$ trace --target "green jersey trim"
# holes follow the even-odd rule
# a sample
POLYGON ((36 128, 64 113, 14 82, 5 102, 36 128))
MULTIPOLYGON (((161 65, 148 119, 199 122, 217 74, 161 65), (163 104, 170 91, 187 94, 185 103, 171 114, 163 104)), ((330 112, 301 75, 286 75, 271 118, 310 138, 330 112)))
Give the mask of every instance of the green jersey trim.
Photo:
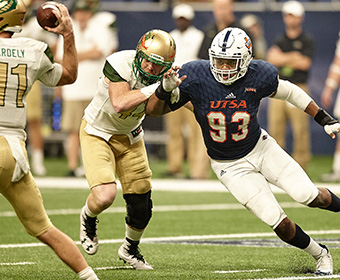
POLYGON ((104 74, 110 81, 115 82, 120 82, 125 81, 127 80, 123 79, 111 65, 108 61, 106 61, 104 66, 103 71, 104 74))

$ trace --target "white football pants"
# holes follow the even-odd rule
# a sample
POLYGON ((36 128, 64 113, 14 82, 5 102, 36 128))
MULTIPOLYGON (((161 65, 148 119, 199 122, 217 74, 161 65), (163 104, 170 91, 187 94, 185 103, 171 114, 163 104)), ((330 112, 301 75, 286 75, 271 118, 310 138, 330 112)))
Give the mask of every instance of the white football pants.
POLYGON ((304 171, 292 157, 284 151, 266 131, 262 129, 262 133, 255 147, 249 154, 242 158, 235 160, 211 160, 212 168, 220 181, 240 203, 244 206, 260 219, 274 229, 279 225, 286 215, 274 196, 269 184, 270 183, 278 187, 284 191, 296 201, 302 204, 307 205, 313 201, 318 195, 318 190, 304 171))

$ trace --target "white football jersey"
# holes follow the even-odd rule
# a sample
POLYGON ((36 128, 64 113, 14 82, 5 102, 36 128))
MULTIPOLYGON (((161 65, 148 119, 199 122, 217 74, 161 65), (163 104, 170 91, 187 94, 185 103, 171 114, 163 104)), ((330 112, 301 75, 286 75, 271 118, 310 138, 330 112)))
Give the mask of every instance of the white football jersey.
MULTIPOLYGON (((93 99, 85 111, 85 118, 88 124, 85 130, 87 133, 101 137, 108 141, 113 134, 126 134, 129 136, 132 143, 139 140, 143 133, 138 133, 138 136, 132 136, 131 132, 138 128, 145 117, 145 107, 146 103, 143 103, 131 110, 123 113, 117 113, 113 107, 109 96, 108 85, 103 77, 100 77, 98 84, 98 89, 93 99)), ((132 51, 122 51, 114 53, 107 58, 107 62, 115 69, 119 76, 129 83, 131 89, 135 90, 145 87, 144 85, 137 80, 133 72, 132 65, 135 55, 135 51, 131 50, 132 51)))
POLYGON ((0 135, 12 135, 24 140, 26 139, 26 134, 24 130, 26 123, 26 96, 35 81, 39 80, 47 86, 56 86, 60 79, 62 74, 62 69, 61 65, 52 63, 53 57, 46 43, 27 38, 0 38, 0 135))

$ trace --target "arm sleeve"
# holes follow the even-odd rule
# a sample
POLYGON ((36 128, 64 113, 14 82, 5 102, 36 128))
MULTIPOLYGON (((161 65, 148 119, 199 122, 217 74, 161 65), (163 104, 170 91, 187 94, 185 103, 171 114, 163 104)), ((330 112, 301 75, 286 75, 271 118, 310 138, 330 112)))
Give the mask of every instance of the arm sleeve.
POLYGON ((304 111, 312 100, 313 100, 306 92, 296 85, 286 80, 283 80, 279 79, 279 83, 277 91, 273 98, 287 101, 296 107, 304 111))

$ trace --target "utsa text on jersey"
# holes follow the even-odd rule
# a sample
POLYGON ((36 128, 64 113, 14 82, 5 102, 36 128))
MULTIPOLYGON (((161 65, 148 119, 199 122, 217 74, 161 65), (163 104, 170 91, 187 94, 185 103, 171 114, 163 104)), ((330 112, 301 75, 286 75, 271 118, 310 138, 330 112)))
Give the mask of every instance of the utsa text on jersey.
POLYGON ((221 109, 226 108, 247 108, 247 105, 245 100, 221 100, 217 101, 210 101, 210 108, 214 109, 219 108, 221 109))

